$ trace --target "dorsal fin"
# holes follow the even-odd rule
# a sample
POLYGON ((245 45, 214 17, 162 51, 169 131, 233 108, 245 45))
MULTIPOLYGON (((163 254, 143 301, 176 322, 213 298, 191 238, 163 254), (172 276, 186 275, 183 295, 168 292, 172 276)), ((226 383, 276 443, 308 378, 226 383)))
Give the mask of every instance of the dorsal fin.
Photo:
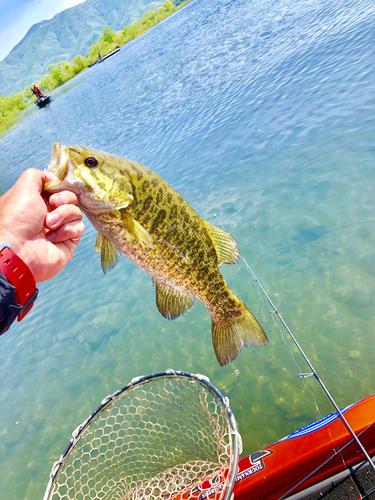
POLYGON ((204 220, 203 219, 203 223, 208 233, 211 238, 218 257, 218 265, 225 264, 232 264, 237 262, 240 255, 235 239, 226 231, 204 220))
POLYGON ((113 244, 104 236, 98 233, 95 247, 95 252, 101 254, 101 264, 104 274, 107 274, 111 269, 117 265, 121 258, 121 255, 113 244))
POLYGON ((159 311, 162 315, 168 319, 176 319, 177 317, 186 313, 193 307, 194 303, 193 298, 189 295, 185 295, 165 287, 157 282, 155 282, 156 288, 156 303, 159 311))

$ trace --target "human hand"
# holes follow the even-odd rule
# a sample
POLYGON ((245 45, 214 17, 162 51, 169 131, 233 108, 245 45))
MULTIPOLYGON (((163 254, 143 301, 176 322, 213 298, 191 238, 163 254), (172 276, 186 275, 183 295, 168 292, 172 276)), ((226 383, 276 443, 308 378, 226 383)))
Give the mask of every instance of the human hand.
POLYGON ((21 176, 12 188, 0 198, 0 242, 7 242, 11 245, 13 250, 29 267, 37 283, 44 281, 56 275, 72 258, 76 247, 84 231, 82 220, 82 214, 78 206, 77 198, 73 193, 66 191, 50 195, 42 192, 44 183, 50 178, 46 172, 28 168, 21 176))

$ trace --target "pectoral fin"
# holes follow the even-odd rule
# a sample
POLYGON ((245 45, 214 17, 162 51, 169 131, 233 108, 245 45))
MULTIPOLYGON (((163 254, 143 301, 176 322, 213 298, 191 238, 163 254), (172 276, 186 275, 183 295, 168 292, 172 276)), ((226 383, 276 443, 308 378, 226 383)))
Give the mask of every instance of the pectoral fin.
POLYGON ((203 219, 203 223, 212 241, 217 254, 218 261, 218 265, 223 264, 229 264, 236 263, 240 255, 235 239, 226 231, 204 220, 203 219))
POLYGON ((104 274, 106 274, 114 267, 115 267, 121 258, 121 255, 113 244, 105 237, 98 232, 95 248, 95 252, 101 254, 101 264, 104 274))
POLYGON ((102 242, 102 238, 103 238, 101 234, 99 232, 97 235, 95 247, 95 252, 97 253, 101 253, 102 242))
POLYGON ((193 307, 194 301, 192 297, 188 295, 185 295, 167 288, 160 284, 156 282, 156 303, 159 311, 162 315, 168 319, 176 319, 177 317, 186 313, 193 307))
POLYGON ((148 248, 152 248, 153 246, 152 240, 148 232, 144 229, 142 225, 137 222, 137 221, 126 214, 126 213, 122 212, 122 217, 123 225, 124 229, 130 233, 142 246, 148 248))

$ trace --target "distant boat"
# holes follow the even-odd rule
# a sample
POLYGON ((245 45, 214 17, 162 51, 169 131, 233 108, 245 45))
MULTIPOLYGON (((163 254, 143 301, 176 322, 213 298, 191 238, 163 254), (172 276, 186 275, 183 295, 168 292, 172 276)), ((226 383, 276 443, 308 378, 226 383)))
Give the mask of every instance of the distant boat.
POLYGON ((113 55, 120 51, 120 47, 117 47, 117 48, 110 52, 106 55, 100 58, 95 62, 100 63, 102 62, 113 55))
POLYGON ((89 64, 88 66, 89 68, 93 66, 98 63, 102 62, 103 61, 120 51, 120 47, 118 45, 115 49, 104 56, 101 57, 94 62, 89 64))
POLYGON ((49 97, 51 96, 43 96, 36 99, 35 103, 39 108, 43 107, 50 103, 51 98, 49 97))

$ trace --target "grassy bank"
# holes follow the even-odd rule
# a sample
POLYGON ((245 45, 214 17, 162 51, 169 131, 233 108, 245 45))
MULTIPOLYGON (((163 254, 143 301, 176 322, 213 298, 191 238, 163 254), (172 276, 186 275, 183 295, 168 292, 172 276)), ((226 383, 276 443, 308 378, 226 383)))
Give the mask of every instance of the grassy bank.
MULTIPOLYGON (((99 59, 99 55, 104 56, 118 46, 122 46, 141 35, 149 29, 173 13, 187 4, 190 0, 173 0, 166 0, 163 5, 159 7, 157 11, 150 11, 140 18, 138 22, 134 22, 131 26, 125 26, 121 31, 114 31, 109 27, 105 27, 102 34, 99 38, 91 47, 85 57, 79 54, 71 61, 61 61, 56 64, 50 64, 47 68, 47 74, 40 81, 38 85, 44 93, 47 93, 69 80, 82 71, 87 69, 90 63, 93 63, 99 59)), ((23 92, 11 94, 9 97, 3 97, 0 93, 0 134, 16 123, 22 110, 31 104, 35 103, 36 98, 31 91, 31 84, 23 92)))
POLYGON ((8 97, 4 97, 0 95, 0 134, 1 134, 15 123, 19 114, 23 109, 29 105, 29 98, 26 91, 21 92, 23 93, 14 93, 8 97))

